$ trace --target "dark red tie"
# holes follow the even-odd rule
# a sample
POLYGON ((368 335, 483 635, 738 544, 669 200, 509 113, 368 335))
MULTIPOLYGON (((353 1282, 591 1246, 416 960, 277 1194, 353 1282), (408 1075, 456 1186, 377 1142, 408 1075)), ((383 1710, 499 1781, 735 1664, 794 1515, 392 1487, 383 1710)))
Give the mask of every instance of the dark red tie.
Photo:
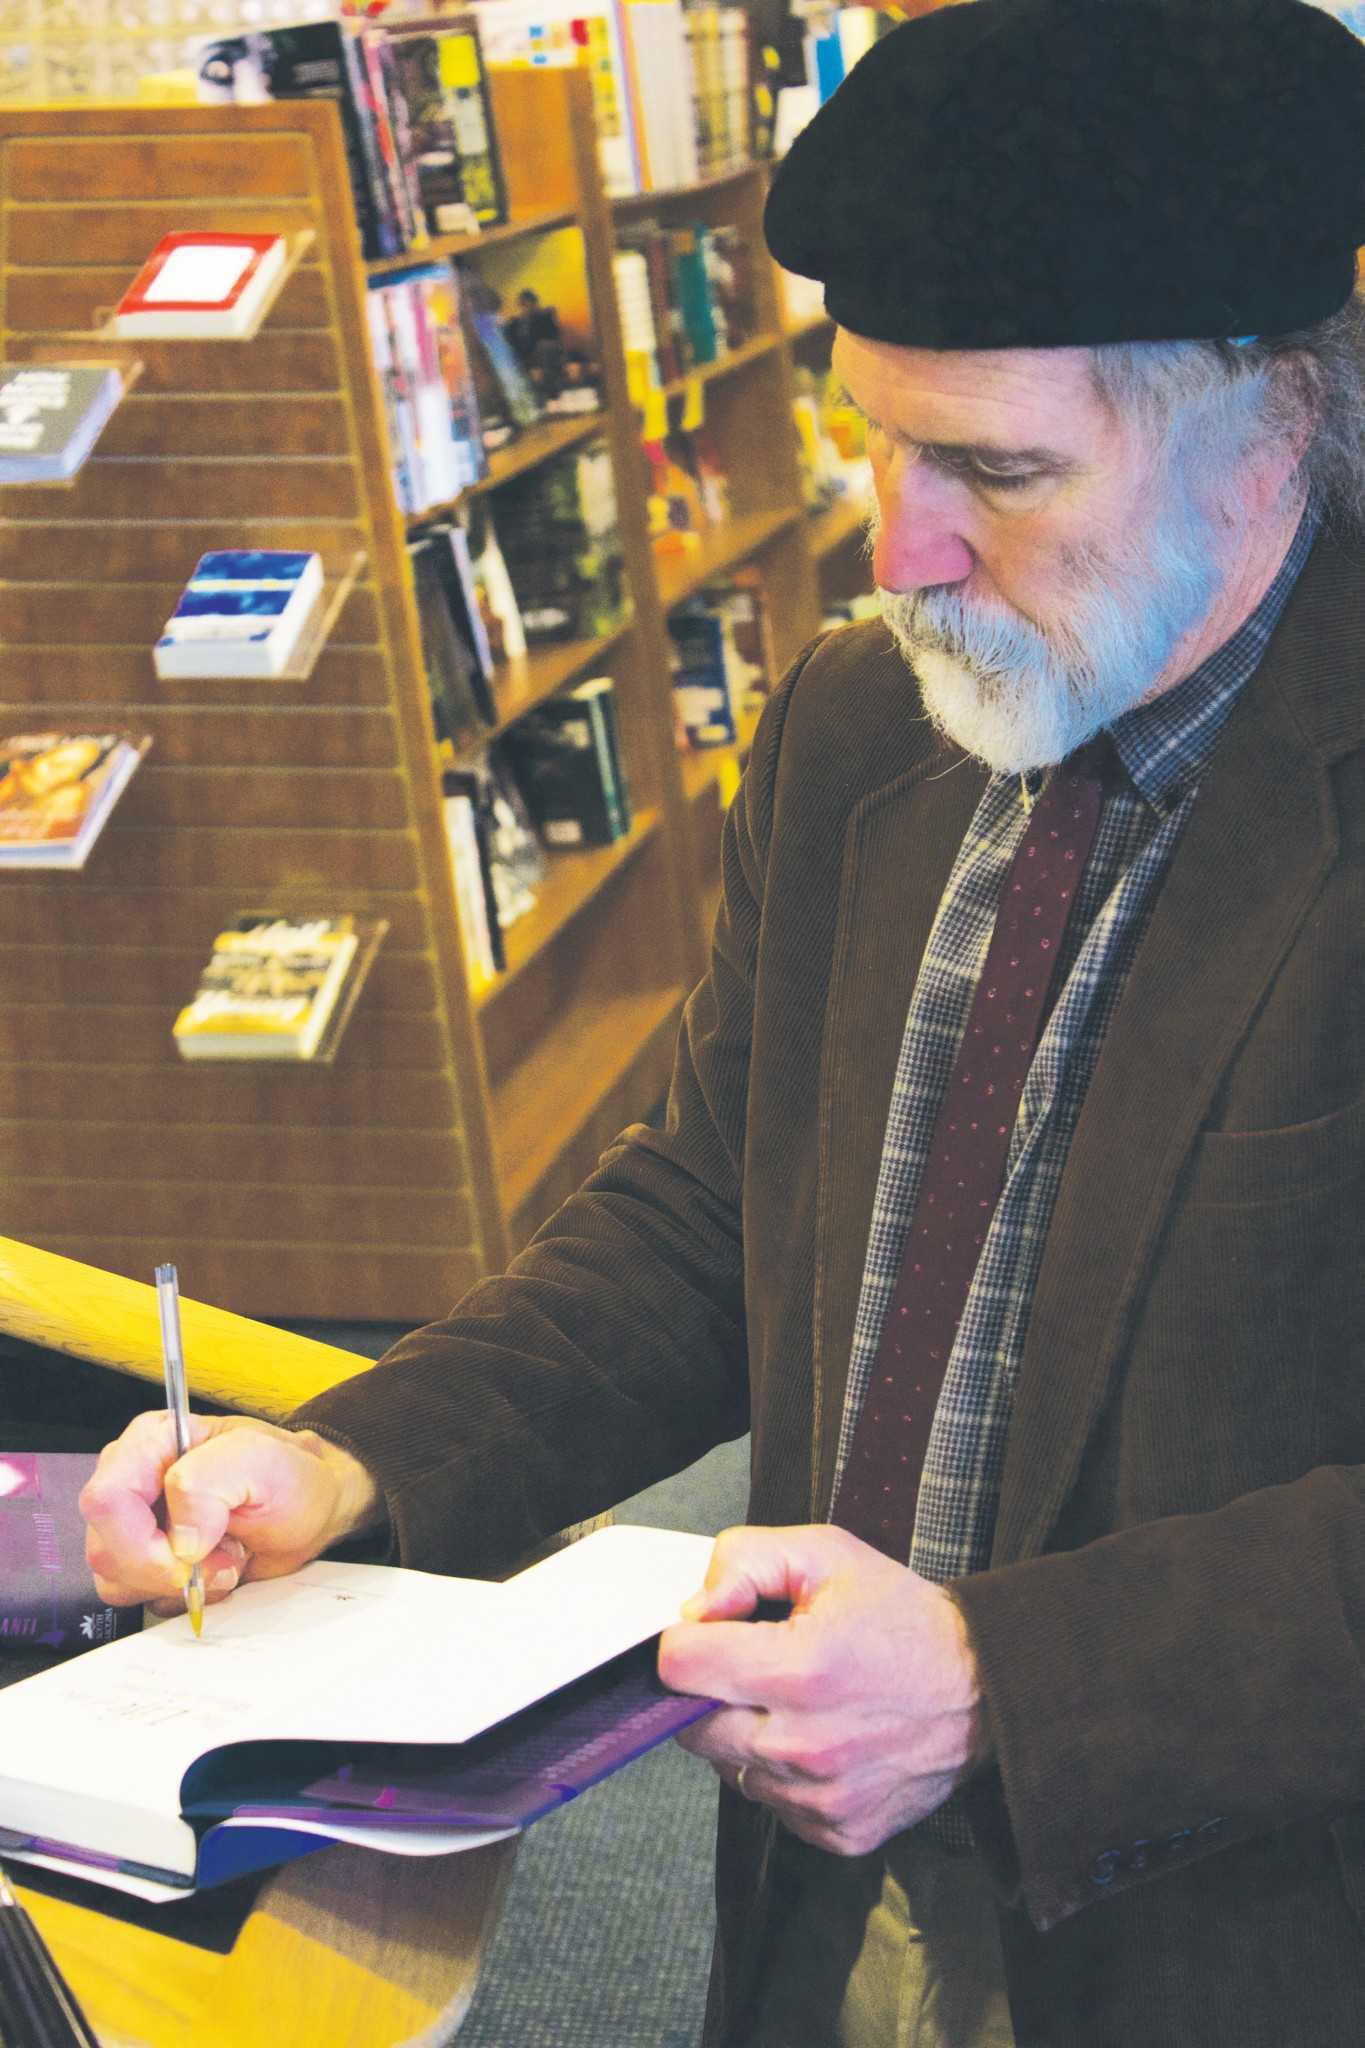
POLYGON ((901 1562, 910 1554, 919 1484, 938 1396, 982 1246, 1005 1179, 1010 1138, 1028 1071, 1044 1026, 1058 955, 1100 814, 1108 741, 1102 737, 1059 766, 1037 800, 1001 892, 995 928, 927 1156, 916 1207, 836 1501, 833 1520, 901 1562))

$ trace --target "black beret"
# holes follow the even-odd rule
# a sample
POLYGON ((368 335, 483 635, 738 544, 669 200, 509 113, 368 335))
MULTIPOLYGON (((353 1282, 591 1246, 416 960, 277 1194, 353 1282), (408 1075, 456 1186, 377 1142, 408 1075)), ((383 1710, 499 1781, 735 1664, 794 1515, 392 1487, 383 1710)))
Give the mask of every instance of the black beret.
POLYGON ((1365 242, 1365 47, 1342 23, 1300 0, 975 0, 912 20, 881 38, 801 133, 775 172, 764 219, 768 244, 781 266, 824 282, 826 310, 838 324, 871 339, 933 349, 1077 346, 1127 341, 1282 334, 1324 318, 1347 302, 1354 284, 1356 247, 1365 242))

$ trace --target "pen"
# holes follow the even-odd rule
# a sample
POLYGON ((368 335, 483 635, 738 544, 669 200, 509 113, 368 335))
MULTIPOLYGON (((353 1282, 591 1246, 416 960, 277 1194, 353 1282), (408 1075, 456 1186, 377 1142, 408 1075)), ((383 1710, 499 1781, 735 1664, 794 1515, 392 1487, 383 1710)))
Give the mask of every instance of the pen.
POLYGON ((39 1932, 0 1869, 0 2037, 20 2048, 99 2048, 98 2041, 39 1932))
MULTIPOLYGON (((190 1447, 189 1414, 180 1326, 177 1267, 168 1263, 155 1268, 167 1402, 175 1430, 178 1456, 183 1456, 190 1447)), ((202 1633, 204 1598, 202 1570, 196 1562, 191 1568, 185 1589, 187 1609, 196 1639, 202 1633)))

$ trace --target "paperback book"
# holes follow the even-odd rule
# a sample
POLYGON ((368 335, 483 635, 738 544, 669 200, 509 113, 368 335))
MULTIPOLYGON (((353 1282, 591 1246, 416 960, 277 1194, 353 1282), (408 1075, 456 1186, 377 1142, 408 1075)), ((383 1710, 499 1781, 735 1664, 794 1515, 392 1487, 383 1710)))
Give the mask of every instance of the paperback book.
POLYGON ((286 272, 287 248, 283 235, 179 231, 165 235, 117 304, 110 326, 118 338, 240 338, 255 330, 286 272))
POLYGON ((12 1649, 68 1655, 138 1631, 143 1620, 141 1607, 113 1608, 99 1599, 84 1553, 84 1525, 78 1506, 79 1493, 93 1472, 98 1459, 93 1452, 0 1452, 0 1652, 12 1649))
POLYGON ((712 1544, 706 1536, 617 1525, 595 1532, 502 1584, 321 1560, 288 1577, 251 1583, 208 1612, 201 1643, 183 1615, 7 1687, 0 1695, 0 1822, 6 1854, 151 1899, 168 1900, 340 1839, 409 1855, 451 1852, 510 1833, 541 1817, 709 1710, 714 1700, 668 1693, 656 1682, 650 1645, 702 1581, 712 1544))
POLYGON ((244 914, 216 937, 194 998, 179 1013, 172 1028, 177 1050, 185 1059, 260 1059, 305 1061, 314 1057, 340 1000, 360 942, 354 919, 346 915, 297 920, 267 913, 244 914))
POLYGON ((321 622, 324 585, 321 557, 311 552, 270 550, 219 550, 203 555, 153 650, 157 675, 171 679, 230 677, 277 679, 296 662, 302 662, 321 622))
POLYGON ((117 802, 151 744, 150 735, 49 731, 0 737, 0 867, 82 868, 117 802))
POLYGON ((627 835, 631 821, 629 795, 621 768, 613 685, 610 678, 599 676, 542 703, 511 729, 504 742, 532 817, 546 846, 558 850, 610 844, 627 835))
POLYGON ((80 469, 123 396, 123 377, 116 367, 95 365, 23 364, 0 368, 0 485, 67 481, 80 469))

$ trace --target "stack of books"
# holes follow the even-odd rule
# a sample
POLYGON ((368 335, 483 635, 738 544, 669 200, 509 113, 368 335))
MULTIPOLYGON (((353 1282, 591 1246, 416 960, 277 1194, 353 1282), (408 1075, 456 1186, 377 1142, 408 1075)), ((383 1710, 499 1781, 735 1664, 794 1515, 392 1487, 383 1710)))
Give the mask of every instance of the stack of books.
POLYGON ((496 724, 498 716, 493 690, 494 658, 479 601, 467 531, 454 520, 436 523, 408 541, 421 635, 437 738, 459 751, 496 724))
POLYGON ((268 550, 220 550, 203 555, 154 648, 155 672, 164 679, 277 678, 310 658, 324 617, 324 584, 321 558, 314 552, 268 550))
POLYGON ((277 233, 171 231, 162 238, 119 301, 109 325, 117 338, 174 339, 242 339, 255 332, 286 277, 288 251, 284 236, 277 233))
POLYGON ((200 51, 199 95, 210 102, 331 98, 339 104, 363 254, 373 261, 422 250, 435 233, 475 232, 506 219, 506 198, 492 121, 476 15, 465 13, 386 25, 346 20, 311 22, 214 40, 200 51))
POLYGON ((623 762, 612 679, 605 675, 584 682, 543 703, 512 727, 504 743, 530 814, 547 848, 559 850, 611 844, 627 835, 632 823, 631 799, 623 762))

